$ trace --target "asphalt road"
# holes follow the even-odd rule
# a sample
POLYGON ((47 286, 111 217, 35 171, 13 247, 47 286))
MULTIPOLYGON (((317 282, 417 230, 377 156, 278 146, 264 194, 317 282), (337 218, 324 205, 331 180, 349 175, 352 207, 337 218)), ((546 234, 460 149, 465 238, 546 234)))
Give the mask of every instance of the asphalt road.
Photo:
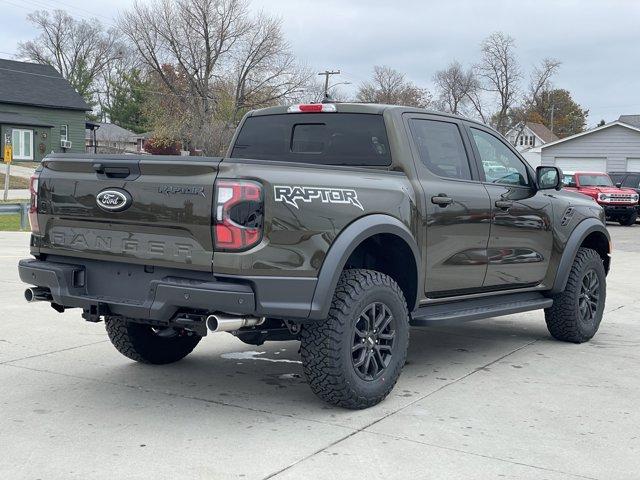
POLYGON ((551 340, 539 311, 453 327, 412 330, 408 363, 391 397, 375 408, 356 412, 329 407, 316 399, 305 384, 294 341, 249 347, 226 333, 206 337, 193 354, 177 364, 161 367, 137 364, 119 355, 109 343, 102 324, 85 323, 77 310, 58 314, 44 304, 27 305, 22 298, 24 287, 17 278, 16 260, 28 254, 26 233, 0 233, 0 467, 1 479, 281 479, 392 478, 407 479, 569 479, 573 478, 640 479, 640 306, 638 286, 640 225, 629 228, 610 225, 615 250, 604 319, 599 333, 589 344, 573 345, 551 340))

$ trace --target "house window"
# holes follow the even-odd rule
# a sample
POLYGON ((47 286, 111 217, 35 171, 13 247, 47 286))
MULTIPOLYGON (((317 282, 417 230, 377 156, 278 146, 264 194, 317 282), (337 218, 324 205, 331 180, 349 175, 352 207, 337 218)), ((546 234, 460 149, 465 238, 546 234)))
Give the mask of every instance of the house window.
POLYGON ((67 141, 68 139, 68 125, 61 125, 60 132, 60 137, 61 141, 67 141))
POLYGON ((12 129, 12 138, 13 158, 17 160, 33 160, 33 130, 19 129, 12 129))

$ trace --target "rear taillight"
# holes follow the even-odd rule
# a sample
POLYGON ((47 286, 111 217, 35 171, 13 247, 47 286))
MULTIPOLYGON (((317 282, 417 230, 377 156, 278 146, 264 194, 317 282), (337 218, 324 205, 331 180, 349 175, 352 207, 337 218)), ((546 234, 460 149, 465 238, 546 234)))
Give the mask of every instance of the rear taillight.
POLYGON ((215 250, 237 251, 245 250, 259 243, 262 237, 263 225, 263 204, 262 185, 256 182, 247 180, 224 180, 216 180, 216 189, 214 218, 215 250))
POLYGON ((38 193, 39 173, 34 173, 30 178, 29 188, 30 192, 30 203, 28 211, 28 215, 31 231, 32 233, 37 234, 40 232, 38 221, 38 193))

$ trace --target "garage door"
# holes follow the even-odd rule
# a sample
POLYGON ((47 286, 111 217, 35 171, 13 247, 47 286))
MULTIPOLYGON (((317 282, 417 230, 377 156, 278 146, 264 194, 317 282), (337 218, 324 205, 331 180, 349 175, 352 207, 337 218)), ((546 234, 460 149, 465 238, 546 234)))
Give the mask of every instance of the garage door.
POLYGON ((627 162, 627 171, 634 172, 640 172, 640 158, 636 158, 638 159, 628 159, 627 162))
POLYGON ((565 172, 587 171, 590 172, 606 172, 606 158, 588 158, 566 157, 556 157, 555 161, 555 165, 561 168, 565 172))

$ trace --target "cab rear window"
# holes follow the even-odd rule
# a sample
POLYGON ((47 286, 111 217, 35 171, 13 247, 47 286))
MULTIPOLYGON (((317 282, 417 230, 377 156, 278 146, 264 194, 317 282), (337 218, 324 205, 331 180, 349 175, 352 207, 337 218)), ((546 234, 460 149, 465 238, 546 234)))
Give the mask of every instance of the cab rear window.
POLYGON ((391 164, 388 142, 383 117, 373 114, 338 113, 297 113, 293 114, 269 115, 248 117, 242 126, 232 150, 232 158, 241 158, 306 163, 326 165, 373 166, 387 166, 391 164))

